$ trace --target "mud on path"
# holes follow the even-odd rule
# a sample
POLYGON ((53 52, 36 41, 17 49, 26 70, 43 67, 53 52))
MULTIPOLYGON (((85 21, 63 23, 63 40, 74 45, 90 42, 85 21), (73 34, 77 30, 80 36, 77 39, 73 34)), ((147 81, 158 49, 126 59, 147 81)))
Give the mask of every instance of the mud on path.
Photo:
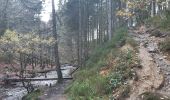
POLYGON ((139 100, 136 98, 139 98, 139 95, 145 92, 157 92, 167 96, 170 96, 170 62, 166 60, 166 57, 159 51, 158 47, 158 43, 164 39, 162 38, 151 37, 150 34, 142 34, 130 33, 131 36, 140 44, 139 47, 139 52, 138 56, 141 61, 142 69, 138 69, 136 70, 138 77, 139 80, 137 81, 132 83, 132 89, 133 87, 132 93, 128 99, 126 100, 139 100))

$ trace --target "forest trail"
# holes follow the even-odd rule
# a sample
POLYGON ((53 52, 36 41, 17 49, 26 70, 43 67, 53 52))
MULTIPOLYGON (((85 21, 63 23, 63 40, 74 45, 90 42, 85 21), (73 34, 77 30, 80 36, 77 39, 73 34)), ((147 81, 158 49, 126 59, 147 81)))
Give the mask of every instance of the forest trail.
POLYGON ((72 81, 68 80, 66 80, 61 84, 59 84, 55 86, 49 87, 51 88, 48 87, 43 89, 43 95, 42 95, 38 98, 41 100, 67 100, 67 97, 64 93, 64 92, 66 88, 70 83, 72 81))
POLYGON ((140 95, 145 92, 156 92, 166 95, 165 97, 165 99, 168 94, 169 96, 170 94, 167 93, 170 93, 170 64, 168 60, 166 60, 166 57, 162 54, 158 48, 158 43, 163 40, 163 38, 150 36, 150 34, 148 33, 138 34, 133 32, 129 34, 140 44, 139 47, 139 52, 138 56, 141 62, 142 68, 143 69, 138 69, 136 70, 138 77, 138 81, 132 83, 132 92, 130 96, 127 100, 138 100, 135 98, 139 98, 139 94, 140 95))

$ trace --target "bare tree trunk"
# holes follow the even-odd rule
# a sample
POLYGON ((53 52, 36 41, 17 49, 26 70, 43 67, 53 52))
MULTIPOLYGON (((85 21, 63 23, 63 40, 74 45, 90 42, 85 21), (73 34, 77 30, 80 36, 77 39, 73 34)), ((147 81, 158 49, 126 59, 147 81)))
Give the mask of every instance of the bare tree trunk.
POLYGON ((58 46, 58 41, 57 37, 58 39, 57 35, 56 24, 56 20, 55 7, 54 0, 52 0, 52 14, 53 28, 53 35, 55 39, 56 41, 57 39, 57 41, 54 46, 54 53, 55 59, 56 67, 58 78, 58 83, 61 83, 63 79, 62 73, 61 70, 60 66, 61 68, 59 60, 58 46))
POLYGON ((79 30, 77 40, 77 51, 78 63, 78 67, 81 67, 82 63, 81 65, 82 61, 81 60, 82 48, 81 43, 82 39, 81 41, 82 27, 82 20, 81 16, 82 18, 81 9, 81 0, 79 0, 79 30))
POLYGON ((111 4, 112 0, 108 0, 107 4, 108 2, 108 37, 110 41, 112 37, 112 2, 111 4))
POLYGON ((156 0, 152 0, 151 3, 151 17, 155 17, 154 16, 156 13, 156 0))
POLYGON ((9 2, 9 0, 6 0, 6 3, 4 4, 5 6, 3 10, 2 17, 1 15, 0 22, 1 20, 0 27, 0 36, 4 34, 4 33, 7 28, 7 10, 9 2))

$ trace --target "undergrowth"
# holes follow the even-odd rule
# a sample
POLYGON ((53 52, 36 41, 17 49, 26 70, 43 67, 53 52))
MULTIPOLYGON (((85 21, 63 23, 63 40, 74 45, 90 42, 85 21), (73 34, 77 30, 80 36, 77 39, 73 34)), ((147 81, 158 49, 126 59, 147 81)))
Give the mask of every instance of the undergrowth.
POLYGON ((170 37, 167 37, 164 41, 160 42, 159 45, 160 50, 164 51, 165 52, 169 52, 170 50, 170 37))
MULTIPOLYGON (((86 66, 85 66, 78 71, 74 76, 75 81, 70 85, 66 91, 66 92, 69 96, 70 100, 107 100, 115 97, 112 94, 114 89, 116 89, 125 84, 127 80, 133 77, 134 73, 132 69, 130 68, 134 66, 134 52, 130 50, 126 52, 120 52, 118 48, 119 47, 125 44, 128 36, 127 35, 127 30, 123 29, 119 29, 116 33, 111 41, 107 43, 103 44, 95 49, 88 61, 86 62, 86 66), (109 69, 107 73, 109 73, 106 75, 101 75, 100 72, 102 68, 107 68, 109 69), (118 58, 115 64, 110 64, 117 58, 118 58), (108 60, 111 59, 113 60, 108 60)), ((129 88, 125 87, 127 88, 125 92, 123 90, 122 95, 123 95, 127 94, 129 88)))
POLYGON ((169 31, 170 29, 170 10, 166 10, 163 14, 152 17, 146 20, 145 22, 147 26, 159 27, 162 31, 163 30, 169 31))

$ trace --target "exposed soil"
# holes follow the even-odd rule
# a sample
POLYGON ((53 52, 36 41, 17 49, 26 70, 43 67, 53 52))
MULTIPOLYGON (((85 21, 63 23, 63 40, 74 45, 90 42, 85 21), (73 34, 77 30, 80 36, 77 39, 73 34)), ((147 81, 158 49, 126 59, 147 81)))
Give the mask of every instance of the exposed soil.
POLYGON ((131 94, 129 98, 126 100, 139 100, 138 96, 143 93, 146 92, 156 92, 160 93, 164 95, 170 95, 170 63, 166 58, 161 52, 158 48, 158 43, 164 39, 164 38, 155 37, 151 37, 150 34, 142 33, 144 34, 130 33, 139 44, 140 44, 139 49, 139 59, 141 60, 141 64, 143 67, 142 69, 138 69, 136 70, 138 77, 139 80, 138 81, 134 81, 132 84, 133 89, 131 94))

